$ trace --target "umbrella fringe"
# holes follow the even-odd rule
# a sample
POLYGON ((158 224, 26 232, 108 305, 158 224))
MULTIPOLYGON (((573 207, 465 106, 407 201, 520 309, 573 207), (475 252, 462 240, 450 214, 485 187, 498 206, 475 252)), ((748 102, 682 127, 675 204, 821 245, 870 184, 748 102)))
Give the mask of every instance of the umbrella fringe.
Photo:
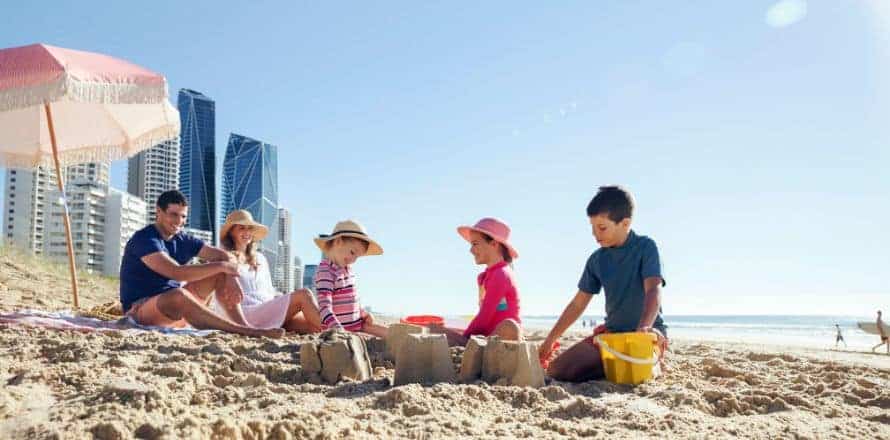
MULTIPOLYGON (((123 145, 115 146, 98 146, 94 144, 81 146, 67 146, 65 150, 59 153, 59 160, 61 167, 92 162, 108 162, 129 157, 141 151, 171 140, 177 139, 179 135, 178 127, 171 124, 148 132, 123 145)), ((42 155, 36 157, 32 155, 0 155, 0 165, 9 168, 18 168, 31 169, 41 166, 47 169, 54 169, 54 163, 51 153, 46 152, 42 155)))
POLYGON ((150 104, 162 102, 167 99, 168 93, 166 81, 162 84, 153 84, 113 83, 81 81, 69 75, 64 75, 52 82, 29 87, 24 87, 6 90, 0 90, 0 111, 6 111, 22 109, 42 104, 47 100, 51 103, 64 101, 109 104, 150 104))

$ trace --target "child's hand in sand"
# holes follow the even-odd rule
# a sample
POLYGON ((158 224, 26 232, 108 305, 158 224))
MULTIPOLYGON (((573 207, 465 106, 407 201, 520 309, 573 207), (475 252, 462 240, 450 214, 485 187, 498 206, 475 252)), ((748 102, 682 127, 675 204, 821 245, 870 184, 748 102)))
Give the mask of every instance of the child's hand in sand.
POLYGON ((539 356, 539 360, 544 368, 548 365, 551 359, 555 354, 555 350, 559 347, 559 343, 547 338, 539 347, 538 352, 539 356))

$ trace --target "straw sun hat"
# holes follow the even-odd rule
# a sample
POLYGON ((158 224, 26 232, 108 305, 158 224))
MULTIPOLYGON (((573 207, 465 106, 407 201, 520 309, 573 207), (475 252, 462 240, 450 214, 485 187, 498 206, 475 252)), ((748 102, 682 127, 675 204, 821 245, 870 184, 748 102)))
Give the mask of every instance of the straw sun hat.
POLYGON ((325 251, 325 243, 340 237, 353 237, 364 241, 368 243, 368 248, 365 254, 366 256, 383 254, 383 249, 379 244, 369 237, 364 227, 356 221, 350 220, 345 220, 337 223, 334 228, 332 234, 322 234, 318 237, 314 239, 315 244, 323 251, 325 251))
POLYGON ((255 221, 254 220, 250 212, 246 210, 236 210, 231 212, 227 215, 226 220, 220 231, 220 241, 222 241, 228 234, 231 228, 237 225, 251 226, 254 228, 253 233, 253 241, 258 242, 260 241, 268 235, 269 229, 262 224, 255 221))

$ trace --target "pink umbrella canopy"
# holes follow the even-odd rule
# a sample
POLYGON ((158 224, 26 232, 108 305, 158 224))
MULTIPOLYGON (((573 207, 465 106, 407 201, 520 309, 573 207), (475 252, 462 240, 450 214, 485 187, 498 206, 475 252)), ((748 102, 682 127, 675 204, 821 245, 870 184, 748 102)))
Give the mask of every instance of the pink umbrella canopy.
POLYGON ((53 122, 58 144, 58 156, 62 165, 91 161, 109 161, 129 156, 165 140, 176 138, 179 132, 179 114, 169 103, 166 79, 162 75, 123 60, 100 54, 61 48, 40 44, 0 50, 0 163, 16 167, 52 166, 52 147, 44 104, 51 104, 53 122))
POLYGON ((55 169, 57 182, 62 198, 74 307, 78 307, 77 280, 70 224, 61 170, 66 165, 87 162, 105 162, 133 155, 146 148, 178 137, 180 126, 178 111, 169 104, 166 79, 162 75, 128 62, 105 55, 55 47, 41 44, 0 50, 0 164, 10 167, 30 168, 41 166, 55 169))

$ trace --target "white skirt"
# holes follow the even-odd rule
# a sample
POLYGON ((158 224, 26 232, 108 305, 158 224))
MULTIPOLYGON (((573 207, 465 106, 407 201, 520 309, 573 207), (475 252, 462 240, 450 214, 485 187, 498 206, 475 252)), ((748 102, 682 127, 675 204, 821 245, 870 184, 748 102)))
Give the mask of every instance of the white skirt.
MULTIPOLYGON (((260 304, 249 306, 242 306, 245 317, 252 327, 268 329, 271 328, 282 328, 287 317, 286 315, 291 301, 291 294, 283 294, 260 304)), ((222 316, 227 318, 229 317, 214 298, 213 305, 214 310, 222 316)))

